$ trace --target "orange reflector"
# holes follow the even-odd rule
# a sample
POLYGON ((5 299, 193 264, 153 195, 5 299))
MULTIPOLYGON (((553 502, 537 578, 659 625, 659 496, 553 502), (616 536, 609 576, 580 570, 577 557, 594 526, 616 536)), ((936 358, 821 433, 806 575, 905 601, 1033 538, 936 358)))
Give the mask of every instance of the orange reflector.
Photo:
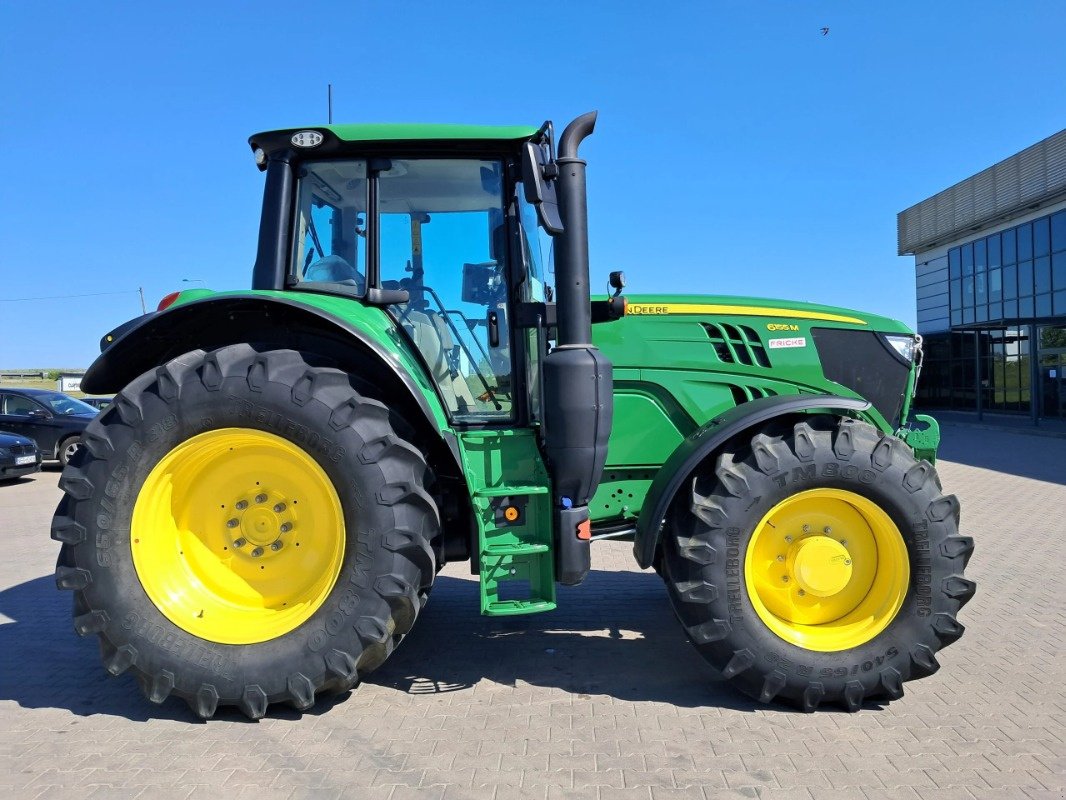
POLYGON ((591 525, 590 520, 586 519, 578 524, 577 529, 577 538, 581 540, 591 540, 591 525))
POLYGON ((175 302, 180 294, 180 291, 176 291, 168 294, 161 299, 157 307, 157 311, 163 311, 175 302))
POLYGON ((504 516, 507 521, 512 522, 518 519, 519 515, 518 509, 514 506, 508 506, 504 511, 504 516))

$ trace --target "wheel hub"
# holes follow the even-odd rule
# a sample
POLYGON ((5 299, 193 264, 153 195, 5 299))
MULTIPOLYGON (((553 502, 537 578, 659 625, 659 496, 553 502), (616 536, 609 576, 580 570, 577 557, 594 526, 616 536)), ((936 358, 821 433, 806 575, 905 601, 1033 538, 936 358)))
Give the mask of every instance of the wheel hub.
POLYGON ((825 535, 817 535, 794 542, 789 548, 786 563, 789 576, 795 580, 800 590, 819 597, 829 597, 842 591, 850 581, 852 576, 852 560, 847 549, 837 541, 825 535))

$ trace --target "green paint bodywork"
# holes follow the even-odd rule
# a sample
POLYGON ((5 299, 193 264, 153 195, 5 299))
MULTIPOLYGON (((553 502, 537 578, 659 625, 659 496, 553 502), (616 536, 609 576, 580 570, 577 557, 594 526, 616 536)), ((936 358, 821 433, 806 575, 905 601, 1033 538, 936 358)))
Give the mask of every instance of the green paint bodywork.
MULTIPOLYGON (((774 395, 823 394, 859 397, 853 390, 825 379, 810 330, 815 327, 911 334, 906 325, 886 317, 827 306, 748 297, 672 295, 630 295, 627 303, 645 311, 593 327, 594 342, 614 364, 614 417, 606 468, 590 507, 593 524, 635 522, 657 471, 684 440, 704 423, 745 400, 774 395), (712 335, 723 325, 744 331, 745 341, 722 342, 724 360, 713 345, 712 335), (717 313, 661 313, 680 306, 713 306, 717 313), (772 349, 768 341, 777 338, 804 339, 805 345, 772 349)), ((481 577, 481 612, 496 615, 531 613, 555 608, 552 538, 553 512, 550 475, 539 449, 536 428, 468 429, 453 425, 416 351, 385 310, 346 297, 308 292, 243 291, 219 294, 205 290, 183 291, 174 306, 211 296, 268 296, 308 305, 366 333, 411 375, 442 435, 457 442, 474 516, 470 535, 477 538, 472 558, 481 577), (503 522, 500 510, 508 504, 522 508, 519 521, 503 522)), ((887 434, 900 435, 920 456, 933 461, 939 436, 935 421, 920 416, 924 430, 905 426, 898 432, 872 407, 860 416, 887 434)), ((912 368, 902 419, 907 420, 915 372, 912 368)))

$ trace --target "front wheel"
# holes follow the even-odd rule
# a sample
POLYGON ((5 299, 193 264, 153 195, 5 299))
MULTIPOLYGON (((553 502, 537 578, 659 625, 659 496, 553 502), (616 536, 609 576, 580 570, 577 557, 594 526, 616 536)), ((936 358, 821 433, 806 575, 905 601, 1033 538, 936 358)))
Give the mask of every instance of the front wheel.
POLYGON ((219 706, 237 706, 250 718, 262 717, 273 702, 308 708, 319 691, 347 690, 383 661, 413 624, 435 576, 435 559, 430 543, 440 529, 437 508, 422 484, 428 468, 421 451, 395 434, 387 407, 356 392, 344 372, 311 366, 295 351, 258 352, 246 344, 210 352, 194 351, 137 378, 84 432, 83 453, 64 471, 60 484, 64 494, 53 521, 52 537, 63 543, 56 569, 57 586, 75 592, 75 631, 99 635, 105 667, 112 675, 133 672, 149 700, 159 703, 172 694, 183 698, 200 717, 210 717, 219 706))
POLYGON ((855 712, 867 697, 901 698, 904 682, 931 674, 939 667, 934 653, 962 636, 956 613, 972 597, 976 584, 962 576, 974 542, 958 534, 959 505, 954 496, 943 496, 933 466, 916 460, 904 443, 852 418, 811 417, 789 429, 768 430, 694 474, 690 493, 676 502, 668 518, 662 553, 663 572, 673 606, 698 651, 742 691, 764 702, 782 698, 810 712, 824 702, 836 702, 855 712))

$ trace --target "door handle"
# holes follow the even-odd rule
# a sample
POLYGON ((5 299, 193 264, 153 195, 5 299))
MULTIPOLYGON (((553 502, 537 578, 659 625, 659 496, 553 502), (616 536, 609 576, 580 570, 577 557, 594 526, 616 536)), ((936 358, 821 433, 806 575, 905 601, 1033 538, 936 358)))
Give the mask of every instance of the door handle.
POLYGON ((498 347, 500 343, 499 326, 499 313, 496 311, 489 311, 487 315, 488 340, 490 348, 498 347))

